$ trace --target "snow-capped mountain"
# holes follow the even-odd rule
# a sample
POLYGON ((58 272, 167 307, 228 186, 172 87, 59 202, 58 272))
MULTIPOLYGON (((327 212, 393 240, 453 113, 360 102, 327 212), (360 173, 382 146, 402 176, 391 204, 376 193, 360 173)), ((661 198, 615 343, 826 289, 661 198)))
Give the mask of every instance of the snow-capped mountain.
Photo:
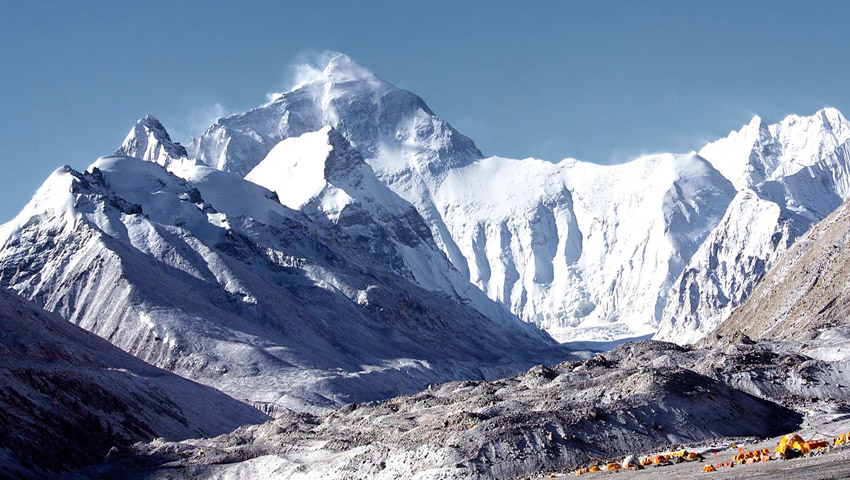
POLYGON ((827 108, 809 117, 789 116, 777 124, 768 126, 758 116, 739 131, 704 147, 700 153, 741 190, 722 220, 687 265, 671 291, 657 339, 688 343, 696 341, 722 323, 734 309, 746 299, 754 286, 782 253, 814 224, 827 216, 850 195, 850 122, 835 109, 827 108))
MULTIPOLYGON (((773 126, 758 120, 693 154, 652 154, 622 165, 602 166, 569 158, 558 162, 483 156, 474 143, 432 112, 418 96, 390 84, 345 56, 336 54, 319 76, 248 112, 221 118, 184 150, 152 116, 139 121, 117 153, 163 166, 187 185, 180 195, 207 215, 186 226, 180 215, 164 215, 155 221, 205 239, 211 228, 235 229, 262 245, 276 245, 275 235, 294 229, 321 242, 296 241, 299 255, 327 268, 326 247, 347 267, 397 276, 429 295, 466 305, 510 331, 516 328, 512 314, 545 329, 558 340, 614 340, 654 334, 661 325, 657 338, 693 341, 715 326, 745 297, 776 256, 850 193, 846 159, 850 128, 839 112, 828 108, 811 117, 790 117, 773 126)), ((144 200, 130 201, 123 215, 135 215, 135 208, 158 197, 155 186, 148 186, 144 200)), ((256 296, 219 278, 229 294, 253 303, 256 296)), ((143 252, 156 260, 175 255, 157 246, 143 252)), ((6 230, 22 230, 31 215, 42 215, 37 207, 6 230)), ((338 287, 350 300, 352 288, 338 287)), ((181 261, 188 265, 198 260, 191 256, 181 261)))
MULTIPOLYGON (((518 320, 471 285, 468 290, 479 297, 430 292, 417 285, 405 262, 404 248, 428 247, 439 254, 424 223, 411 206, 396 218, 395 231, 345 211, 338 219, 343 225, 319 221, 281 205, 275 193, 236 176, 189 160, 168 163, 173 173, 156 162, 120 155, 98 159, 85 173, 64 167, 54 172, 19 215, 0 229, 0 282, 140 358, 268 409, 316 410, 346 403, 385 398, 448 379, 494 377, 567 356, 566 351, 537 329, 518 320), (490 302, 492 315, 486 317, 467 304, 490 302)), ((160 159, 162 135, 133 127, 145 137, 124 144, 143 145, 148 160, 160 159)), ((354 170, 368 172, 365 163, 354 170)))
MULTIPOLYGON (((822 356, 829 360, 846 360, 850 355, 850 351, 842 345, 850 335, 850 324, 847 320, 850 313, 850 302, 847 279, 850 274, 850 203, 845 202, 838 209, 816 225, 775 261, 775 265, 754 289, 748 299, 707 339, 734 339, 742 333, 754 339, 796 341, 807 345, 814 343, 813 356, 822 356)), ((846 380, 836 379, 833 384, 846 384, 846 380)))
MULTIPOLYGON (((669 288, 704 237, 718 223, 736 190, 705 161, 694 155, 653 155, 623 166, 604 167, 571 159, 556 163, 532 159, 512 160, 496 157, 484 158, 472 142, 439 118, 416 95, 391 85, 343 55, 336 55, 318 78, 282 95, 255 110, 221 119, 191 144, 189 155, 218 168, 243 175, 260 168, 251 178, 265 178, 267 157, 296 156, 302 147, 288 141, 330 126, 358 151, 374 171, 374 175, 401 198, 414 205, 431 230, 435 242, 464 277, 526 321, 541 326, 560 339, 609 339, 654 334, 669 288)), ((325 179, 305 185, 292 175, 289 182, 314 190, 323 189, 321 210, 331 213, 343 199, 339 189, 325 189, 325 179)), ((301 208, 305 191, 289 188, 278 194, 295 202, 289 206, 301 208)), ((451 293, 457 282, 446 283, 422 282, 426 288, 451 293)), ((328 154, 323 142, 315 156, 325 158, 328 154)), ((297 167, 289 165, 286 175, 291 175, 297 167)))
POLYGON ((452 167, 465 165, 483 156, 474 143, 434 114, 419 96, 389 84, 345 55, 339 54, 332 58, 319 77, 286 93, 279 95, 270 103, 244 113, 220 119, 188 147, 189 155, 213 167, 245 176, 283 139, 317 131, 326 126, 332 126, 352 144, 370 164, 378 176, 400 196, 415 206, 432 230, 434 240, 459 270, 466 276, 465 261, 430 199, 426 180, 452 167), (397 178, 407 190, 396 188, 389 178, 397 178))
POLYGON ((147 364, 92 334, 55 315, 51 314, 0 287, 0 433, 0 478, 47 478, 64 470, 102 460, 110 449, 160 437, 175 440, 228 433, 239 426, 268 420, 266 415, 215 390, 195 383, 147 364))

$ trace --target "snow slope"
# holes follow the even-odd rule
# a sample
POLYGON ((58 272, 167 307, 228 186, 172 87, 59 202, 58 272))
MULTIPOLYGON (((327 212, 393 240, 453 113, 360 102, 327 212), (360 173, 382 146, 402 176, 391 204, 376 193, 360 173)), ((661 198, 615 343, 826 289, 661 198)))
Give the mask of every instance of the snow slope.
POLYGON ((429 292, 385 265, 391 258, 404 258, 393 243, 370 237, 358 244, 332 223, 318 225, 304 214, 282 206, 273 192, 228 173, 189 161, 172 164, 173 174, 154 162, 123 156, 99 158, 85 173, 64 167, 54 172, 19 215, 0 229, 0 283, 148 362, 219 389, 274 413, 285 410, 321 410, 345 403, 367 401, 418 390, 433 382, 462 378, 490 378, 568 356, 549 337, 506 312, 488 318, 455 297, 429 292))
POLYGON ((223 394, 144 363, 103 340, 55 315, 46 312, 5 289, 0 289, 0 438, 0 477, 15 476, 41 478, 103 459, 112 446, 124 447, 139 441, 150 441, 159 436, 173 440, 227 433, 244 424, 261 422, 269 418, 258 411, 223 394))
POLYGON ((429 290, 443 293, 473 307, 490 318, 502 322, 511 322, 514 317, 503 307, 493 302, 455 269, 434 241, 430 230, 414 207, 381 182, 357 150, 332 127, 327 126, 317 131, 283 140, 246 176, 247 180, 266 187, 275 192, 283 205, 303 212, 319 225, 335 231, 336 238, 376 254, 373 260, 429 290))
POLYGON ((764 276, 782 252, 814 224, 827 216, 850 195, 850 122, 834 109, 826 108, 809 117, 789 116, 777 124, 768 126, 758 117, 740 130, 703 148, 700 153, 741 190, 721 222, 693 257, 675 284, 664 312, 661 326, 655 338, 679 342, 694 342, 721 324, 737 306, 744 302, 755 284, 764 276))

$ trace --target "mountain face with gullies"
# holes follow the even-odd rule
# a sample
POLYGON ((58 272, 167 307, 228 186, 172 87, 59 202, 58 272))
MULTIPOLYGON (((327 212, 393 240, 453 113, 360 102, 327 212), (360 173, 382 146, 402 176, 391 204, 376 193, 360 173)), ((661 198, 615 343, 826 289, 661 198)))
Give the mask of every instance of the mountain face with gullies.
POLYGON ((837 110, 828 107, 809 117, 789 116, 777 124, 767 125, 758 116, 739 131, 704 147, 700 153, 740 190, 722 220, 690 260, 670 292, 657 339, 688 343, 697 341, 722 323, 748 296, 781 255, 815 224, 829 215, 850 195, 850 122, 837 110))
POLYGON ((114 156, 99 159, 83 173, 64 167, 53 174, 17 218, 0 228, 0 283, 143 359, 268 409, 317 410, 414 391, 434 382, 460 378, 490 378, 569 355, 553 341, 608 341, 657 334, 657 338, 692 342, 708 332, 745 298, 776 257, 847 196, 847 120, 828 108, 810 117, 790 117, 770 127, 759 120, 696 153, 649 155, 621 165, 604 166, 568 158, 557 162, 487 156, 411 92, 395 87, 343 55, 335 55, 318 76, 248 112, 221 118, 185 147, 171 140, 163 126, 150 116, 138 121, 114 156))
MULTIPOLYGON (((316 78, 249 112, 220 119, 188 147, 189 156, 226 171, 245 176, 275 153, 279 143, 330 127, 360 153, 377 178, 391 191, 414 206, 431 231, 434 242, 466 280, 524 320, 543 328, 559 340, 582 339, 602 340, 653 334, 671 284, 697 247, 722 216, 735 191, 731 185, 703 159, 695 155, 655 155, 621 167, 605 167, 570 159, 555 163, 532 159, 516 160, 483 156, 473 142, 434 114, 418 96, 387 83, 344 55, 337 55, 316 78)), ((446 286, 428 282, 426 287, 446 291, 446 286)))

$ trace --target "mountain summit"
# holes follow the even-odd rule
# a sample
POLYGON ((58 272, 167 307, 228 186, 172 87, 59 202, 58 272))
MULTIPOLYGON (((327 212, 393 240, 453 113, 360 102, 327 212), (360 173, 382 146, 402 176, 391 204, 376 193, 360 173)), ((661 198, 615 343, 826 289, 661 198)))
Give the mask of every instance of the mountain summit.
POLYGON ((125 139, 120 148, 116 151, 116 155, 125 155, 138 158, 165 166, 169 165, 172 161, 187 157, 187 150, 180 144, 172 141, 168 133, 159 120, 148 114, 143 118, 138 120, 125 139))
POLYGON ((221 119, 193 142, 189 149, 189 154, 213 167, 243 176, 259 163, 277 143, 286 138, 295 137, 330 126, 338 131, 368 159, 382 158, 401 164, 412 161, 416 168, 439 169, 460 165, 482 156, 473 142, 435 115, 419 96, 390 84, 344 55, 339 54, 333 57, 318 77, 276 97, 272 102, 250 111, 221 119))

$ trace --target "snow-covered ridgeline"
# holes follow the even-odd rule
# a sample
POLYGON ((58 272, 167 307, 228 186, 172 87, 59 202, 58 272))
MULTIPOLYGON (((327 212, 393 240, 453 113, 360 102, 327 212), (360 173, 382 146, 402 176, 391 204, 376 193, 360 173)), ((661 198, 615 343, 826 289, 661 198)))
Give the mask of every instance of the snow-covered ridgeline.
POLYGON ((537 363, 555 361, 568 355, 541 331, 521 322, 470 285, 470 296, 435 294, 418 286, 403 272, 408 248, 427 248, 451 270, 447 260, 428 239, 430 232, 410 206, 404 223, 398 218, 386 225, 358 215, 349 223, 322 222, 281 205, 275 193, 231 174, 191 161, 168 162, 171 173, 158 163, 125 156, 99 158, 85 173, 64 167, 52 174, 23 211, 0 231, 0 282, 144 360, 222 390, 242 400, 273 406, 273 410, 319 410, 345 403, 385 398, 448 379, 504 376, 537 363), (488 318, 468 305, 476 300, 492 305, 488 318))

